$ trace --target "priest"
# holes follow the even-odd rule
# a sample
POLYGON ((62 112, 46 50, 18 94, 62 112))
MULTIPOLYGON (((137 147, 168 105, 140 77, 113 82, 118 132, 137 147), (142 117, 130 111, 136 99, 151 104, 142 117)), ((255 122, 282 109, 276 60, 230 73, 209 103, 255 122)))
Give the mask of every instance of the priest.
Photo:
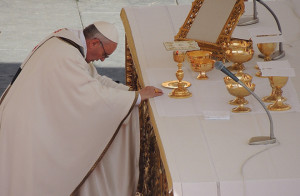
POLYGON ((162 90, 149 85, 139 91, 130 91, 126 85, 116 83, 108 77, 99 75, 91 62, 99 60, 103 61, 116 50, 118 42, 118 33, 114 25, 103 21, 98 21, 88 26, 82 31, 63 29, 57 30, 37 45, 24 61, 11 83, 3 94, 0 101, 0 196, 64 196, 68 195, 79 196, 94 196, 101 195, 106 196, 135 195, 138 180, 139 142, 139 129, 137 105, 147 99, 162 95, 162 90))

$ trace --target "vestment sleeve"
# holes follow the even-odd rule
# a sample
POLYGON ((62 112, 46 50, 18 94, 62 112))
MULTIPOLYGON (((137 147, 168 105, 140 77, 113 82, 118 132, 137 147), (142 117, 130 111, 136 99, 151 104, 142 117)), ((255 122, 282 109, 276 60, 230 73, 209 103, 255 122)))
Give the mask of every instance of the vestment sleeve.
POLYGON ((118 83, 114 81, 110 78, 106 76, 102 76, 98 74, 96 78, 97 78, 97 79, 101 84, 109 87, 121 89, 125 90, 129 90, 129 87, 123 84, 119 83, 118 83))

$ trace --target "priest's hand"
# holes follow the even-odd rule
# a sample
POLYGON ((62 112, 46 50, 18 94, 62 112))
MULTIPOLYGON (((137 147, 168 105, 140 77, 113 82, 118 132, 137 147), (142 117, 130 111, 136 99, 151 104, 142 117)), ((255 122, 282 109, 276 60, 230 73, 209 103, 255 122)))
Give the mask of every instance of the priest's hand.
POLYGON ((162 90, 153 86, 147 86, 145 87, 139 91, 139 93, 141 97, 141 101, 147 100, 147 99, 155 97, 160 96, 163 94, 162 90))

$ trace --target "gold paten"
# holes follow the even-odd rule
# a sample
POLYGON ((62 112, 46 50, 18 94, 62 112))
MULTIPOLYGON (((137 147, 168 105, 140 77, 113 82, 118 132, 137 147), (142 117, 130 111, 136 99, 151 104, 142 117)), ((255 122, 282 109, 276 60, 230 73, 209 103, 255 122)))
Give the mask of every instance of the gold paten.
MULTIPOLYGON (((161 85, 166 88, 170 88, 173 89, 178 87, 178 80, 174 80, 172 81, 167 81, 162 83, 161 85)), ((187 88, 191 86, 191 83, 186 81, 182 81, 184 85, 185 88, 187 88)))
POLYGON ((192 96, 192 93, 189 92, 182 81, 184 76, 184 73, 182 69, 182 64, 185 59, 185 52, 183 51, 173 51, 173 59, 176 63, 177 62, 178 69, 176 73, 176 76, 178 80, 178 87, 173 89, 173 90, 170 94, 169 92, 169 97, 174 98, 187 98, 192 96))
POLYGON ((232 39, 232 40, 228 42, 223 44, 224 52, 225 50, 226 59, 227 59, 235 64, 228 67, 227 68, 231 71, 241 71, 245 70, 245 67, 243 63, 250 61, 253 57, 254 53, 252 41, 250 40, 236 39, 232 39))
POLYGON ((268 105, 268 109, 272 111, 283 111, 291 109, 291 106, 287 104, 284 103, 285 99, 286 100, 282 95, 283 91, 282 90, 282 86, 283 88, 286 84, 288 80, 288 77, 274 76, 270 76, 272 77, 269 77, 270 84, 273 90, 274 88, 275 90, 275 92, 274 93, 276 97, 275 103, 268 105))
POLYGON ((196 72, 199 72, 199 74, 197 77, 198 80, 204 80, 208 79, 208 76, 206 74, 206 72, 211 71, 214 67, 214 65, 215 61, 211 59, 211 56, 212 52, 208 51, 204 51, 198 50, 200 51, 195 51, 187 52, 187 56, 192 70, 196 72))
MULTIPOLYGON (((236 0, 233 7, 227 8, 223 7, 219 1, 210 0, 196 0, 192 3, 192 7, 184 23, 177 34, 174 39, 178 41, 179 40, 195 40, 198 44, 202 50, 207 50, 212 52, 214 58, 216 58, 219 60, 225 60, 224 52, 222 49, 222 44, 229 41, 234 30, 240 18, 244 11, 244 0, 236 0), (218 29, 222 29, 219 34, 215 39, 215 41, 209 40, 203 40, 200 33, 197 38, 191 38, 187 35, 191 29, 193 25, 197 26, 197 31, 201 31, 207 35, 206 31, 212 32, 216 30, 212 29, 207 29, 207 24, 212 24, 215 26, 223 25, 218 29), (208 13, 213 16, 208 18, 206 17, 201 17, 201 16, 197 18, 198 12, 201 12, 200 8, 202 7, 202 13, 208 13), (220 18, 227 18, 226 24, 219 24, 220 18), (215 17, 215 9, 222 9, 223 12, 219 12, 218 15, 220 17, 215 17), (204 6, 206 3, 211 5, 211 4, 215 3, 215 6, 204 6), (199 24, 201 27, 198 28, 199 24), (206 2, 205 1, 210 1, 206 2)), ((228 4, 232 2, 227 2, 228 4)))
MULTIPOLYGON (((277 43, 258 43, 257 46, 259 50, 264 56, 264 61, 271 61, 272 59, 271 55, 273 54, 277 46, 277 43)), ((259 70, 256 74, 256 76, 261 77, 262 77, 262 72, 259 70)))
MULTIPOLYGON (((229 102, 230 104, 235 105, 239 105, 231 110, 233 111, 231 112, 238 113, 242 113, 249 112, 252 110, 248 107, 243 106, 249 102, 243 97, 250 95, 250 92, 246 90, 243 86, 239 84, 229 77, 228 76, 224 78, 224 80, 227 89, 230 94, 236 97, 236 99, 229 102)), ((252 91, 254 91, 255 87, 255 84, 251 83, 252 78, 250 75, 240 72, 239 71, 239 75, 236 77, 239 77, 240 81, 241 81, 252 91), (245 79, 244 81, 242 80, 245 79)))

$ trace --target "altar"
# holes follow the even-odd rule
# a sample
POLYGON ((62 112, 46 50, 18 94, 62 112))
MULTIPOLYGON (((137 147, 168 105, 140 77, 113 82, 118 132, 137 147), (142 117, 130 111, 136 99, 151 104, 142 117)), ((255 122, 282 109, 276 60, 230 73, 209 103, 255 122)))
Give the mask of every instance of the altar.
MULTIPOLYGON (((185 74, 184 79, 192 83, 189 89, 193 96, 185 99, 173 99, 167 96, 171 89, 161 88, 161 83, 168 80, 175 80, 176 64, 173 60, 172 52, 166 50, 163 43, 174 41, 174 37, 185 20, 191 5, 168 6, 126 7, 121 10, 121 17, 125 28, 126 38, 126 83, 136 90, 144 86, 152 85, 163 89, 164 95, 150 100, 141 104, 140 109, 142 129, 141 144, 141 170, 139 190, 144 195, 207 196, 300 196, 300 141, 300 98, 300 85, 298 59, 300 48, 300 20, 293 11, 293 7, 282 1, 267 2, 277 15, 282 26, 282 30, 285 40, 283 44, 286 56, 276 61, 288 61, 295 70, 297 76, 289 78, 287 85, 283 88, 283 92, 292 108, 287 111, 271 112, 274 123, 274 132, 278 142, 270 145, 248 145, 249 139, 255 136, 269 135, 269 122, 265 111, 253 97, 247 96, 252 112, 235 114, 231 112, 232 106, 226 103, 233 97, 227 92, 223 79, 225 75, 216 69, 207 73, 209 80, 196 80, 196 73, 191 70, 188 61, 184 63, 183 69, 185 74)), ((268 79, 255 77, 256 70, 253 66, 264 60, 258 57, 259 51, 254 43, 255 54, 251 61, 245 63, 245 72, 253 76, 253 81, 256 85, 255 93, 260 97, 270 94, 271 88, 268 79)), ((267 26, 276 26, 274 19, 269 12, 262 7, 258 6, 259 23, 248 26, 237 26, 234 31, 232 37, 244 39, 250 39, 249 29, 267 26)), ((246 7, 246 13, 251 6, 249 1, 246 7)), ((227 61, 226 66, 232 63, 227 61)))

